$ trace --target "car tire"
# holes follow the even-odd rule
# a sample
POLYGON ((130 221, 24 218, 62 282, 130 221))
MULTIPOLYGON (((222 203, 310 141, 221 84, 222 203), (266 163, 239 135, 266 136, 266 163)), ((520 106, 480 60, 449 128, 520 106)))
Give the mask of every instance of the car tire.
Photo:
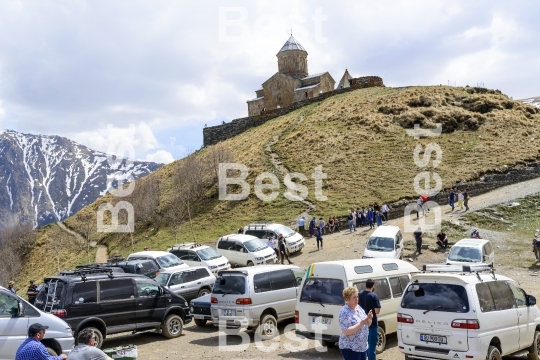
POLYGON ((254 263, 252 261, 248 261, 247 264, 248 267, 254 266, 254 263))
POLYGON ((531 360, 540 360, 540 333, 539 331, 535 331, 533 343, 529 349, 528 359, 531 360))
POLYGON ((198 293, 197 298, 205 295, 210 294, 211 291, 209 289, 205 288, 201 289, 200 289, 198 293))
POLYGON ((59 355, 56 352, 56 351, 49 347, 46 347, 46 350, 49 355, 55 357, 59 355))
POLYGON ((494 346, 489 346, 486 360, 502 360, 502 357, 500 353, 499 349, 494 346))
POLYGON ((336 343, 336 342, 331 341, 321 340, 321 345, 326 347, 331 348, 335 347, 336 343))
POLYGON ((183 327, 183 322, 181 317, 174 314, 170 314, 164 321, 162 329, 162 333, 165 337, 170 339, 179 337, 182 333, 183 327))
POLYGON ((257 330, 262 340, 266 340, 271 339, 278 335, 278 331, 277 322, 276 318, 271 314, 263 314, 259 325, 257 330))
MULTIPOLYGON (((88 329, 93 331, 96 338, 95 343, 95 347, 100 348, 102 347, 103 343, 103 335, 101 332, 101 331, 94 327, 87 327, 83 329, 88 329)), ((76 344, 77 346, 77 343, 76 344)))
POLYGON ((208 320, 202 319, 194 319, 195 324, 200 327, 204 327, 206 325, 207 321, 208 320))
POLYGON ((386 345, 386 337, 385 330, 381 327, 379 325, 378 330, 378 336, 376 348, 376 352, 377 354, 381 354, 385 349, 386 345))

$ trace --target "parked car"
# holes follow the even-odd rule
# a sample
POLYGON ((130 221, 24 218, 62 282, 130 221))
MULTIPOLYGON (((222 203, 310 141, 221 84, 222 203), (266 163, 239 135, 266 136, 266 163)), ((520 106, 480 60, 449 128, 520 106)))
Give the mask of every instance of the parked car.
POLYGON ((213 248, 205 245, 197 244, 193 243, 186 243, 176 244, 169 248, 168 251, 190 266, 207 266, 216 276, 219 271, 230 269, 231 265, 227 259, 213 248))
POLYGON ((399 227, 397 226, 388 226, 384 225, 376 228, 367 241, 362 259, 373 258, 385 258, 402 259, 403 255, 403 237, 399 227))
POLYGON ((483 265, 448 266, 444 265, 424 265, 423 272, 412 276, 411 280, 402 297, 398 311, 398 349, 405 354, 405 359, 483 359, 494 360, 510 354, 529 354, 529 359, 540 359, 540 312, 537 306, 535 297, 529 295, 512 279, 495 273, 491 267, 483 265))
POLYGON ((247 225, 244 229, 244 234, 254 236, 261 239, 266 243, 269 237, 271 236, 276 240, 281 233, 285 240, 286 246, 286 250, 288 254, 300 251, 305 245, 305 241, 303 236, 295 231, 284 225, 271 222, 260 222, 247 225))
POLYGON ((208 321, 212 321, 211 310, 211 294, 207 294, 192 300, 190 304, 190 310, 193 316, 195 324, 198 326, 205 326, 208 321))
POLYGON ((151 260, 159 267, 160 271, 165 269, 172 270, 178 270, 190 267, 182 261, 175 255, 165 251, 143 251, 141 252, 133 253, 128 256, 127 260, 151 260))
POLYGON ((210 293, 214 285, 216 278, 206 266, 198 266, 185 269, 172 271, 166 270, 160 273, 156 278, 156 280, 159 284, 180 295, 189 302, 193 299, 210 293))
POLYGON ((454 244, 450 250, 446 262, 449 265, 468 265, 472 263, 479 265, 484 265, 493 266, 494 260, 494 250, 490 241, 483 239, 462 239, 454 244))
POLYGON ((381 353, 384 349, 386 344, 386 336, 397 331, 397 310, 403 291, 409 282, 411 274, 419 271, 415 266, 407 262, 396 259, 376 258, 378 259, 350 260, 333 261, 314 263, 308 269, 308 273, 298 294, 295 323, 297 323, 296 334, 309 339, 314 339, 320 335, 324 346, 333 346, 339 339, 341 332, 339 321, 339 313, 345 303, 342 292, 347 286, 354 286, 358 288, 359 292, 365 290, 366 281, 370 278, 375 281, 375 293, 380 299, 381 309, 378 315, 378 337, 377 352, 381 353))
POLYGON ((226 257, 231 264, 239 266, 250 266, 266 264, 274 264, 278 262, 278 259, 274 250, 268 247, 267 243, 256 237, 242 234, 232 234, 218 238, 217 247, 217 251, 225 257, 226 257))
POLYGON ((28 332, 28 327, 32 324, 38 322, 45 326, 49 327, 46 332, 44 338, 41 342, 51 355, 69 354, 74 345, 74 340, 71 328, 65 321, 51 314, 42 312, 20 297, 12 293, 5 288, 0 286, 0 360, 14 359, 18 347, 26 340, 28 332))
POLYGON ((109 264, 114 267, 118 267, 122 269, 125 273, 138 274, 146 276, 150 278, 155 278, 159 274, 160 270, 157 264, 153 260, 149 259, 143 260, 132 260, 124 261, 116 263, 109 264))
POLYGON ((233 269, 220 272, 213 289, 211 299, 212 322, 216 325, 223 325, 228 328, 235 329, 247 328, 256 329, 263 338, 272 338, 278 334, 277 323, 283 320, 293 318, 295 314, 296 298, 298 287, 305 273, 303 269, 290 265, 266 265, 256 267, 233 269))
POLYGON ((129 331, 140 332, 156 329, 161 331, 166 338, 175 338, 181 335, 184 324, 191 322, 192 318, 190 313, 188 303, 184 298, 161 286, 154 280, 142 275, 114 273, 107 269, 92 269, 65 272, 58 276, 49 277, 44 280, 45 286, 36 297, 35 306, 42 311, 56 315, 66 321, 72 328, 76 338, 79 331, 86 328, 91 328, 96 334, 96 343, 99 348, 107 336, 111 334, 129 331))

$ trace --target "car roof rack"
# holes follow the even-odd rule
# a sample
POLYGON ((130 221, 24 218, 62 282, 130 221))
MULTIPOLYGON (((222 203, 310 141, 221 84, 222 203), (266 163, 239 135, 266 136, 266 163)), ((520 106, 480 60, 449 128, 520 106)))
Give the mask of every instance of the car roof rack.
POLYGON ((479 275, 479 273, 486 272, 490 272, 496 281, 495 273, 495 269, 488 265, 455 265, 433 264, 424 264, 422 268, 422 272, 453 273, 464 273, 475 274, 481 282, 482 280, 479 275))
POLYGON ((114 278, 113 270, 109 267, 94 267, 82 268, 83 267, 72 270, 65 270, 60 272, 58 276, 80 276, 83 281, 86 281, 87 275, 96 274, 107 274, 110 279, 114 278))
POLYGON ((248 223, 247 229, 252 229, 256 230, 257 228, 262 229, 266 228, 267 225, 274 224, 274 221, 256 221, 249 224, 248 223))
POLYGON ((169 250, 187 249, 191 249, 199 247, 204 246, 203 244, 192 242, 185 242, 183 243, 173 244, 169 250))

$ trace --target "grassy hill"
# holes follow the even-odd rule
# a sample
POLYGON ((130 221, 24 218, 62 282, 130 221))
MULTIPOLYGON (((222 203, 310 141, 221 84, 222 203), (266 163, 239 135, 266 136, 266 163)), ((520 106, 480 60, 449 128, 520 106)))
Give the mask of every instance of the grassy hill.
MULTIPOLYGON (((98 233, 88 225, 95 224, 96 210, 101 203, 124 200, 107 195, 64 222, 67 226, 108 247, 110 255, 115 252, 126 255, 147 245, 152 249, 163 249, 177 241, 214 242, 219 236, 231 233, 254 220, 270 219, 288 224, 305 211, 311 216, 326 217, 345 213, 349 207, 365 206, 374 202, 392 202, 417 196, 413 186, 414 177, 421 171, 434 171, 442 178, 445 189, 458 182, 476 179, 486 173, 504 170, 504 165, 511 166, 538 161, 540 146, 540 109, 515 101, 496 91, 479 92, 475 88, 425 87, 361 89, 329 98, 319 103, 309 105, 257 127, 215 146, 203 149, 187 158, 172 163, 136 182, 137 198, 128 198, 138 203, 139 214, 133 235, 98 233), (216 153, 225 153, 224 159, 243 164, 250 170, 247 181, 252 187, 249 197, 242 201, 218 201, 218 188, 214 172, 216 153), (309 190, 306 200, 315 206, 314 210, 306 203, 291 201, 284 197, 283 173, 287 171, 306 174, 307 180, 302 182, 309 190), (259 200, 252 191, 255 178, 264 171, 276 174, 280 181, 279 195, 274 201, 266 202, 259 200), (437 143, 444 153, 439 167, 418 168, 413 161, 414 146, 437 143), (433 128, 441 122, 443 133, 437 137, 417 139, 407 135, 406 129, 411 129, 416 122, 423 128, 433 128), (323 194, 327 196, 327 201, 317 201, 311 176, 316 166, 321 166, 327 177, 323 182, 323 194), (195 193, 190 204, 191 224, 185 208, 179 206, 179 194, 195 193), (189 174, 202 178, 197 189, 190 187, 189 174)), ((45 248, 58 237, 57 227, 49 226, 38 230, 38 241, 26 261, 27 265, 18 280, 22 282, 30 278, 55 273, 56 261, 43 261, 45 248)), ((64 269, 86 260, 87 254, 77 247, 61 259, 64 269)))

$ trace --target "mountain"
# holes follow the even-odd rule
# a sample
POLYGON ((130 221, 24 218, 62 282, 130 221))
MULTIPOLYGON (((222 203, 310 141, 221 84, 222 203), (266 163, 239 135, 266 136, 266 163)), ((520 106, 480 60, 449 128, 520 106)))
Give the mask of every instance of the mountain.
POLYGON ((533 97, 525 99, 519 100, 520 101, 526 104, 534 106, 538 108, 540 108, 540 96, 536 97, 533 97))
POLYGON ((107 177, 118 179, 133 177, 135 179, 140 178, 160 168, 163 165, 149 162, 131 161, 95 151, 63 137, 26 134, 8 130, 0 133, 0 230, 18 223, 30 223, 35 227, 65 219, 107 193, 107 177))

